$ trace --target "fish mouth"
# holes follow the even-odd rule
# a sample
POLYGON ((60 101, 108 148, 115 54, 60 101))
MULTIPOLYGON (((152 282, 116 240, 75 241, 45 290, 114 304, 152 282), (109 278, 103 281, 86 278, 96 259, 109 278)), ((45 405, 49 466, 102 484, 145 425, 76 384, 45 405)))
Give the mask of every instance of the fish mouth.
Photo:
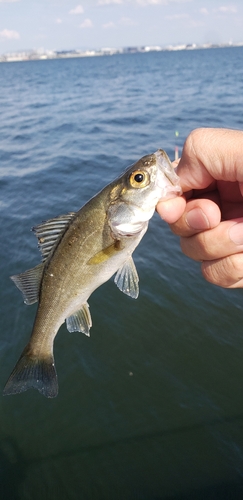
POLYGON ((156 162, 158 167, 157 178, 157 186, 161 192, 160 200, 170 199, 182 195, 182 191, 180 183, 180 178, 176 173, 166 153, 162 150, 157 150, 154 154, 156 158, 156 162))
POLYGON ((166 190, 166 191, 159 200, 159 201, 164 200, 166 200, 174 198, 182 195, 182 188, 181 190, 180 186, 173 186, 169 187, 168 185, 168 187, 166 190))

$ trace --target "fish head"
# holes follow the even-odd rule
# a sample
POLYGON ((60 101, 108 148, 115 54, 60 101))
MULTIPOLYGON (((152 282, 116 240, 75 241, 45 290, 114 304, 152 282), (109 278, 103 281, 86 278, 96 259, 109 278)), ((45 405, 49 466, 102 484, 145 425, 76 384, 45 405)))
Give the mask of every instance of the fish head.
POLYGON ((180 184, 180 180, 175 171, 165 151, 160 149, 153 154, 142 157, 140 160, 128 168, 122 176, 117 179, 114 188, 111 192, 111 198, 114 197, 109 209, 109 220, 112 230, 115 235, 131 235, 146 229, 149 220, 152 216, 159 200, 169 199, 182 194, 182 190, 180 184))

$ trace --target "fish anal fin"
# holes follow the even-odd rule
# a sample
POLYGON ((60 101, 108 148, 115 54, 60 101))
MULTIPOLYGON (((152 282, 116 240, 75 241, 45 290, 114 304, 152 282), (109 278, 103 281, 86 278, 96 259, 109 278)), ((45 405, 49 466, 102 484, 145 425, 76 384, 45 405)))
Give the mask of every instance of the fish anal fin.
POLYGON ((112 244, 98 252, 92 257, 88 260, 87 264, 98 264, 102 263, 106 261, 118 252, 122 250, 123 248, 120 240, 115 240, 112 244))
POLYGON ((19 360, 13 370, 4 388, 3 395, 11 395, 20 393, 32 388, 36 389, 43 395, 48 398, 53 398, 57 396, 58 392, 58 387, 57 376, 54 363, 54 359, 52 355, 41 358, 32 356, 27 346, 23 352, 19 360))
POLYGON ((22 293, 24 298, 24 302, 28 305, 33 304, 38 301, 39 297, 39 291, 43 273, 44 265, 41 263, 35 267, 17 275, 14 275, 10 277, 17 287, 22 293))
POLYGON ((139 278, 133 260, 131 256, 125 263, 117 272, 115 276, 114 281, 119 289, 124 293, 131 297, 136 299, 139 294, 139 278))
POLYGON ((92 321, 89 309, 88 303, 84 303, 81 309, 66 319, 66 324, 67 328, 70 333, 77 331, 81 332, 88 336, 90 336, 90 335, 89 331, 92 325, 92 321))
POLYGON ((38 245, 42 255, 43 262, 45 261, 51 252, 55 247, 60 239, 75 216, 75 212, 71 212, 66 215, 61 215, 55 218, 45 221, 38 225, 32 228, 38 240, 38 245))

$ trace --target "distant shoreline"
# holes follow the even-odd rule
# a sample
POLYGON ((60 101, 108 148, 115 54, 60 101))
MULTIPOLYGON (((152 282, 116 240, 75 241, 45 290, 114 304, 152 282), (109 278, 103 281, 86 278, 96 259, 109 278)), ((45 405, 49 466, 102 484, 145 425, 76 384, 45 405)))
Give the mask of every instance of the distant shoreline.
POLYGON ((214 44, 209 43, 205 44, 190 44, 170 45, 165 47, 155 46, 130 47, 115 49, 117 48, 104 48, 96 50, 65 50, 61 51, 51 50, 34 50, 15 52, 7 53, 0 55, 0 62, 19 62, 28 61, 61 59, 78 58, 89 57, 106 56, 110 56, 118 54, 126 54, 141 53, 173 51, 193 50, 197 50, 217 48, 226 48, 239 47, 243 46, 243 42, 235 44, 234 43, 214 44))

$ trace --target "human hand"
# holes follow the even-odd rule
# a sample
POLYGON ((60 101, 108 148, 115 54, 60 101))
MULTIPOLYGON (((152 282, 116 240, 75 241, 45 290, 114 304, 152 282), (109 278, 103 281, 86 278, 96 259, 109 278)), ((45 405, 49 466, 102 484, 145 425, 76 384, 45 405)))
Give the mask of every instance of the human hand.
POLYGON ((164 220, 169 223, 173 232, 181 237, 181 249, 188 257, 201 262, 202 275, 210 282, 222 287, 231 288, 243 287, 243 132, 225 129, 196 129, 188 136, 183 149, 182 156, 177 167, 177 173, 180 177, 184 196, 164 201, 160 201, 157 206, 157 211, 164 220))

